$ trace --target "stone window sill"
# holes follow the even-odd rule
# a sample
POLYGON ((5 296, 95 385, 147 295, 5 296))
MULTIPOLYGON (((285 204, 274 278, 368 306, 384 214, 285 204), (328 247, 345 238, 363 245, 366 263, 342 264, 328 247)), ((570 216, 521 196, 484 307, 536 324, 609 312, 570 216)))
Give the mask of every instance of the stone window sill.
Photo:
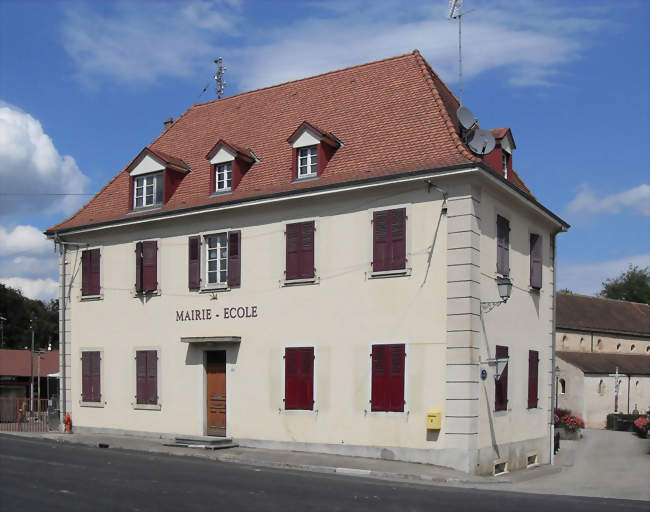
POLYGON ((133 409, 136 410, 154 410, 158 411, 161 410, 161 405, 160 403, 158 404, 133 404, 133 409))
POLYGON ((397 277, 403 277, 410 276, 412 272, 412 268, 407 268, 403 269, 400 269, 384 271, 371 271, 368 275, 368 279, 375 279, 397 277))
POLYGON ((79 404, 82 407, 88 407, 101 408, 105 407, 106 402, 88 402, 80 401, 79 404))
POLYGON ((316 285, 320 283, 320 278, 316 276, 317 277, 303 279, 283 280, 280 282, 283 287, 291 286, 310 285, 316 285))
POLYGON ((97 295, 83 295, 78 298, 82 302, 86 302, 102 300, 103 300, 104 297, 102 292, 101 294, 97 295))

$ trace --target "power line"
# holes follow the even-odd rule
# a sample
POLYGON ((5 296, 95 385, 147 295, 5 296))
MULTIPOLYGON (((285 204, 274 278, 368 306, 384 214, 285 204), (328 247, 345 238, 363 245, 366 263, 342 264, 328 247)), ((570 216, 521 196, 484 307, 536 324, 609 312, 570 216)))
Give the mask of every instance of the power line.
POLYGON ((96 195, 93 193, 46 193, 24 192, 0 192, 0 196, 91 196, 96 195))

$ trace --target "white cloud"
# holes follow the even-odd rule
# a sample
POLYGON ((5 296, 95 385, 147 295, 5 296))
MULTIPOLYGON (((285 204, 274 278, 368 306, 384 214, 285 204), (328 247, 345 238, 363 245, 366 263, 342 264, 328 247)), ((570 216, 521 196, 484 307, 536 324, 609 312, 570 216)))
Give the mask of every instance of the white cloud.
POLYGON ((28 277, 49 277, 57 274, 57 270, 58 262, 56 254, 52 254, 40 257, 18 256, 0 262, 0 275, 28 277))
POLYGON ((50 194, 82 194, 89 179, 79 169, 71 156, 59 154, 50 137, 44 133, 41 123, 30 115, 10 105, 0 102, 0 181, 0 190, 3 194, 0 201, 0 216, 22 212, 41 213, 62 212, 67 215, 73 213, 83 201, 82 197, 75 195, 46 195, 50 194))
POLYGON ((42 231, 31 225, 19 225, 9 230, 0 225, 0 256, 9 256, 22 254, 37 255, 52 253, 53 249, 52 242, 47 240, 42 231))
POLYGON ((0 282, 10 287, 21 290, 22 293, 27 297, 33 299, 38 299, 46 301, 57 297, 58 293, 58 283, 52 279, 48 278, 44 279, 31 279, 19 277, 10 277, 6 278, 0 278, 0 282))
POLYGON ((639 214, 645 216, 650 216, 650 184, 643 184, 621 192, 600 197, 594 192, 588 184, 582 184, 575 198, 571 201, 567 207, 567 211, 571 213, 584 214, 618 214, 624 211, 639 214))
POLYGON ((635 265, 643 268, 644 267, 650 266, 650 253, 646 253, 624 258, 600 262, 577 264, 568 264, 558 263, 558 281, 557 285, 558 289, 562 289, 567 288, 576 293, 591 295, 597 294, 602 288, 602 283, 608 279, 613 278, 617 276, 628 269, 629 265, 635 265))
MULTIPOLYGON (((245 32, 237 33, 238 19, 244 16, 246 7, 238 2, 191 2, 182 7, 173 3, 156 3, 155 9, 150 2, 102 4, 101 13, 89 7, 68 9, 63 45, 76 64, 80 80, 90 82, 108 78, 123 83, 153 83, 161 77, 198 78, 197 73, 205 74, 214 56, 223 55, 229 71, 243 90, 272 84, 419 49, 446 81, 455 82, 457 74, 457 23, 446 19, 447 1, 423 2, 331 0, 304 4, 304 12, 284 19, 281 25, 247 25, 245 32)), ((582 6, 578 15, 573 7, 546 1, 521 1, 514 10, 510 1, 478 0, 472 3, 476 10, 463 18, 464 76, 468 79, 490 70, 501 69, 505 80, 513 86, 550 85, 563 73, 566 65, 580 58, 581 51, 589 45, 589 38, 606 24, 607 8, 582 6)))

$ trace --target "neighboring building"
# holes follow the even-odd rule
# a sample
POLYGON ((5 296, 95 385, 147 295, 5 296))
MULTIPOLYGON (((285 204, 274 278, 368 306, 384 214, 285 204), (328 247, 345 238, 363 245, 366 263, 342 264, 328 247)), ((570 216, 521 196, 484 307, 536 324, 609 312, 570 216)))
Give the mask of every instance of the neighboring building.
POLYGON ((458 100, 416 52, 193 106, 144 149, 76 214, 46 232, 60 247, 61 325, 64 393, 62 412, 70 411, 75 427, 165 434, 228 435, 243 445, 275 447, 435 463, 471 472, 489 473, 508 462, 511 469, 549 460, 551 450, 554 264, 555 235, 569 227, 533 197, 511 165, 515 142, 509 129, 496 130, 497 147, 484 158, 470 153, 456 119, 458 100), (481 303, 500 300, 495 279, 508 276, 514 284, 509 302, 483 315, 481 303), (428 429, 428 418, 430 412, 442 414, 441 429, 428 429))
POLYGON ((614 412, 630 413, 634 410, 647 411, 650 406, 650 305, 567 293, 557 293, 556 337, 559 372, 558 376, 557 399, 558 407, 571 409, 573 413, 583 417, 588 427, 599 428, 605 426, 607 414, 614 412), (615 385, 616 378, 609 375, 617 372, 621 374, 618 401, 616 400, 615 385))
POLYGON ((557 317, 556 322, 558 351, 570 351, 643 355, 650 356, 650 305, 575 294, 557 292, 557 317))
POLYGON ((605 428, 607 415, 614 412, 631 413, 636 410, 643 413, 650 410, 650 357, 642 355, 574 352, 557 352, 557 360, 559 368, 558 379, 558 394, 557 403, 559 408, 569 409, 575 414, 582 417, 589 428, 605 428), (618 378, 619 382, 618 398, 616 394, 616 382, 618 378))
MULTIPOLYGON (((30 394, 30 381, 32 374, 32 366, 30 366, 30 350, 20 350, 0 349, 0 398, 28 398, 30 394)), ((39 356, 40 358, 40 370, 41 398, 50 398, 52 394, 56 394, 58 387, 58 379, 50 379, 48 388, 48 375, 58 374, 59 368, 59 350, 53 350, 42 354, 35 353, 33 357, 34 397, 36 397, 38 392, 39 368, 39 356)))

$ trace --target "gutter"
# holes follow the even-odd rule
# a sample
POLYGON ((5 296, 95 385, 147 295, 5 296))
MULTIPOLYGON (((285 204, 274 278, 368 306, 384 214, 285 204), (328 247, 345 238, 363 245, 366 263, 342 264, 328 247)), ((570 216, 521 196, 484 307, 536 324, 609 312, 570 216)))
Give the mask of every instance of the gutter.
POLYGON ((571 226, 533 198, 483 164, 475 165, 462 164, 435 169, 427 169, 412 171, 387 177, 382 176, 348 182, 331 184, 303 189, 282 192, 223 202, 218 204, 209 204, 175 210, 170 212, 164 211, 135 218, 128 218, 106 221, 69 228, 47 230, 44 234, 51 239, 60 234, 76 234, 124 225, 130 225, 225 210, 247 206, 255 206, 293 199, 298 199, 394 184, 403 183, 429 178, 436 178, 474 173, 483 171, 487 177, 519 199, 528 201, 540 213, 560 227, 563 232, 571 226))

